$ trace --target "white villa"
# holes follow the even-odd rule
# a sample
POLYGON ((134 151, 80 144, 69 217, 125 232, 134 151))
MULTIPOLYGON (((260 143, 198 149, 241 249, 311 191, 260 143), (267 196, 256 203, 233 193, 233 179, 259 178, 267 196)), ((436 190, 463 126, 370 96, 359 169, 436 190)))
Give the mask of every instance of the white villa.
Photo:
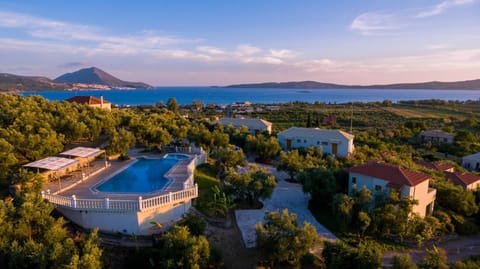
POLYGON ((422 217, 432 214, 436 195, 436 189, 430 188, 429 182, 432 176, 414 171, 395 165, 376 161, 372 161, 365 164, 359 165, 348 169, 349 173, 349 180, 348 189, 350 196, 354 190, 361 190, 364 186, 371 191, 373 195, 380 194, 387 194, 393 189, 399 191, 401 197, 410 197, 418 201, 418 204, 413 206, 413 212, 418 214, 422 217))
POLYGON ((462 167, 463 167, 469 170, 479 170, 480 166, 480 153, 475 153, 475 154, 464 156, 462 159, 462 167))
MULTIPOLYGON (((194 182, 193 171, 198 164, 205 162, 206 154, 201 148, 188 148, 176 148, 176 152, 170 158, 174 158, 179 161, 163 175, 169 182, 163 188, 146 193, 132 192, 125 193, 112 191, 98 191, 97 186, 109 180, 114 175, 120 173, 129 166, 134 164, 137 160, 133 159, 126 163, 115 162, 109 163, 103 160, 94 160, 93 168, 87 168, 92 169, 98 166, 98 170, 94 171, 85 175, 86 170, 82 166, 82 160, 56 157, 50 157, 24 166, 57 174, 58 181, 53 181, 47 184, 42 192, 42 197, 54 205, 58 211, 71 221, 87 229, 99 228, 103 232, 127 234, 146 235, 158 232, 151 223, 156 222, 168 226, 182 218, 190 209, 192 200, 198 196, 198 187, 194 182), (64 175, 69 174, 73 176, 62 182, 58 176, 59 171, 64 175)), ((82 148, 78 148, 61 153, 66 156, 86 158, 87 163, 89 159, 104 150, 82 148)))
POLYGON ((354 152, 354 145, 353 143, 354 135, 345 132, 340 130, 336 130, 312 128, 293 127, 277 134, 278 141, 284 150, 288 150, 302 148, 307 148, 313 146, 322 149, 324 154, 329 154, 344 158, 345 158, 354 152))
POLYGON ((254 135, 259 133, 266 132, 271 135, 272 127, 272 123, 262 119, 256 118, 221 118, 218 120, 225 128, 232 124, 234 128, 242 128, 240 127, 245 126, 249 129, 250 133, 254 135))

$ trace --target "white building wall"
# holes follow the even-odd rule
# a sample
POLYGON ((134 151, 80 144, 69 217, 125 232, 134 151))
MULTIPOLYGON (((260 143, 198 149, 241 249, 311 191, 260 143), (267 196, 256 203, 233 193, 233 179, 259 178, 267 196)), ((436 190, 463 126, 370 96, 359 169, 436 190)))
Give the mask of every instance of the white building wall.
POLYGON ((192 203, 190 202, 178 204, 172 207, 165 207, 152 210, 137 212, 129 211, 131 212, 115 212, 103 210, 72 210, 71 208, 57 207, 57 210, 61 212, 64 216, 73 222, 87 229, 99 228, 100 231, 112 233, 132 234, 141 235, 149 235, 155 232, 155 231, 151 229, 152 225, 150 222, 155 221, 164 225, 165 226, 170 226, 176 221, 180 220, 184 214, 188 213, 192 203))
POLYGON ((354 173, 350 172, 352 173, 349 173, 349 180, 348 191, 350 196, 355 188, 357 191, 361 190, 364 186, 372 192, 372 196, 373 196, 379 192, 384 192, 389 189, 387 187, 388 182, 387 181, 359 174, 354 173), (376 186, 380 187, 380 191, 376 191, 376 186), (356 179, 356 184, 352 183, 354 178, 356 179))
POLYGON ((353 153, 353 140, 343 139, 345 140, 335 140, 335 141, 327 139, 323 139, 320 137, 317 138, 303 137, 298 136, 294 137, 287 137, 282 134, 278 134, 277 138, 283 150, 288 151, 287 144, 287 139, 291 140, 291 149, 308 148, 312 146, 321 149, 324 154, 332 154, 332 144, 335 143, 337 144, 337 155, 340 157, 345 158, 351 153, 353 153))
POLYGON ((462 158, 462 167, 469 170, 479 170, 480 166, 480 159, 468 158, 462 158))

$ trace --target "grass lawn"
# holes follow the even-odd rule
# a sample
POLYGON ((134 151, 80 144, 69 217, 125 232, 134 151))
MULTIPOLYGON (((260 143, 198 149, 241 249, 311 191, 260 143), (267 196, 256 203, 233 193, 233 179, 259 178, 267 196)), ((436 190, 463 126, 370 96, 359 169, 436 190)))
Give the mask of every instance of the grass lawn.
POLYGON ((203 164, 198 166, 195 170, 194 175, 194 179, 198 186, 199 192, 199 196, 194 202, 195 207, 204 214, 208 214, 207 209, 207 203, 213 198, 212 186, 218 186, 219 184, 218 180, 216 179, 216 175, 217 171, 216 171, 215 167, 209 164, 203 164))

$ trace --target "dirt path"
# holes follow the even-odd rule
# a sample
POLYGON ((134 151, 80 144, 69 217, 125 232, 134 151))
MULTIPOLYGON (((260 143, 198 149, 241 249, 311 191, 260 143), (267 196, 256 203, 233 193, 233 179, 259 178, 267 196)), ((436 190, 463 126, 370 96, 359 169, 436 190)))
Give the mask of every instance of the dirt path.
MULTIPOLYGON (((456 261, 465 260, 469 257, 476 255, 480 255, 480 235, 475 236, 465 237, 461 237, 448 241, 438 244, 437 246, 443 249, 447 252, 448 260, 448 264, 456 261)), ((384 253, 383 258, 384 264, 391 264, 394 255, 398 255, 404 253, 408 253, 412 256, 412 260, 416 263, 426 256, 427 252, 423 249, 424 250, 416 249, 413 249, 405 251, 388 251, 384 253)), ((432 248, 429 245, 428 248, 432 248)))
POLYGON ((251 248, 247 249, 244 244, 238 228, 234 222, 229 228, 222 228, 207 224, 206 235, 210 245, 218 248, 222 251, 225 265, 225 268, 230 269, 244 269, 255 268, 258 263, 258 255, 255 248, 251 248))

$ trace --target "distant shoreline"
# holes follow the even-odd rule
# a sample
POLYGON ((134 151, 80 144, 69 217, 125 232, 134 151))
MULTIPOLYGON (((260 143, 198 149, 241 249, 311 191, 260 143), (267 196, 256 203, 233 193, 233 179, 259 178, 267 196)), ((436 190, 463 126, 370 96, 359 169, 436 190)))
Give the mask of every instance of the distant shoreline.
POLYGON ((275 89, 277 88, 310 90, 313 89, 386 89, 407 90, 407 89, 418 90, 480 90, 480 79, 472 80, 450 82, 443 82, 435 81, 416 83, 406 83, 386 84, 364 85, 348 85, 310 81, 274 82, 228 85, 223 88, 260 88, 264 89, 268 88, 275 89))
POLYGON ((149 105, 161 103, 165 104, 171 98, 175 98, 178 104, 186 105, 191 104, 195 101, 200 101, 204 104, 216 104, 225 105, 237 102, 249 102, 257 104, 273 104, 297 102, 316 103, 332 103, 369 102, 380 102, 387 100, 394 102, 406 100, 429 100, 433 99, 465 101, 470 100, 480 100, 480 90, 474 90, 405 90, 391 89, 387 90, 381 89, 323 89, 319 90, 305 89, 263 89, 241 88, 227 88, 221 89, 206 87, 158 87, 154 89, 120 90, 100 90, 27 92, 19 93, 25 96, 34 95, 39 95, 51 100, 65 100, 77 95, 89 95, 97 97, 102 96, 113 104, 134 106, 141 105, 149 105))

